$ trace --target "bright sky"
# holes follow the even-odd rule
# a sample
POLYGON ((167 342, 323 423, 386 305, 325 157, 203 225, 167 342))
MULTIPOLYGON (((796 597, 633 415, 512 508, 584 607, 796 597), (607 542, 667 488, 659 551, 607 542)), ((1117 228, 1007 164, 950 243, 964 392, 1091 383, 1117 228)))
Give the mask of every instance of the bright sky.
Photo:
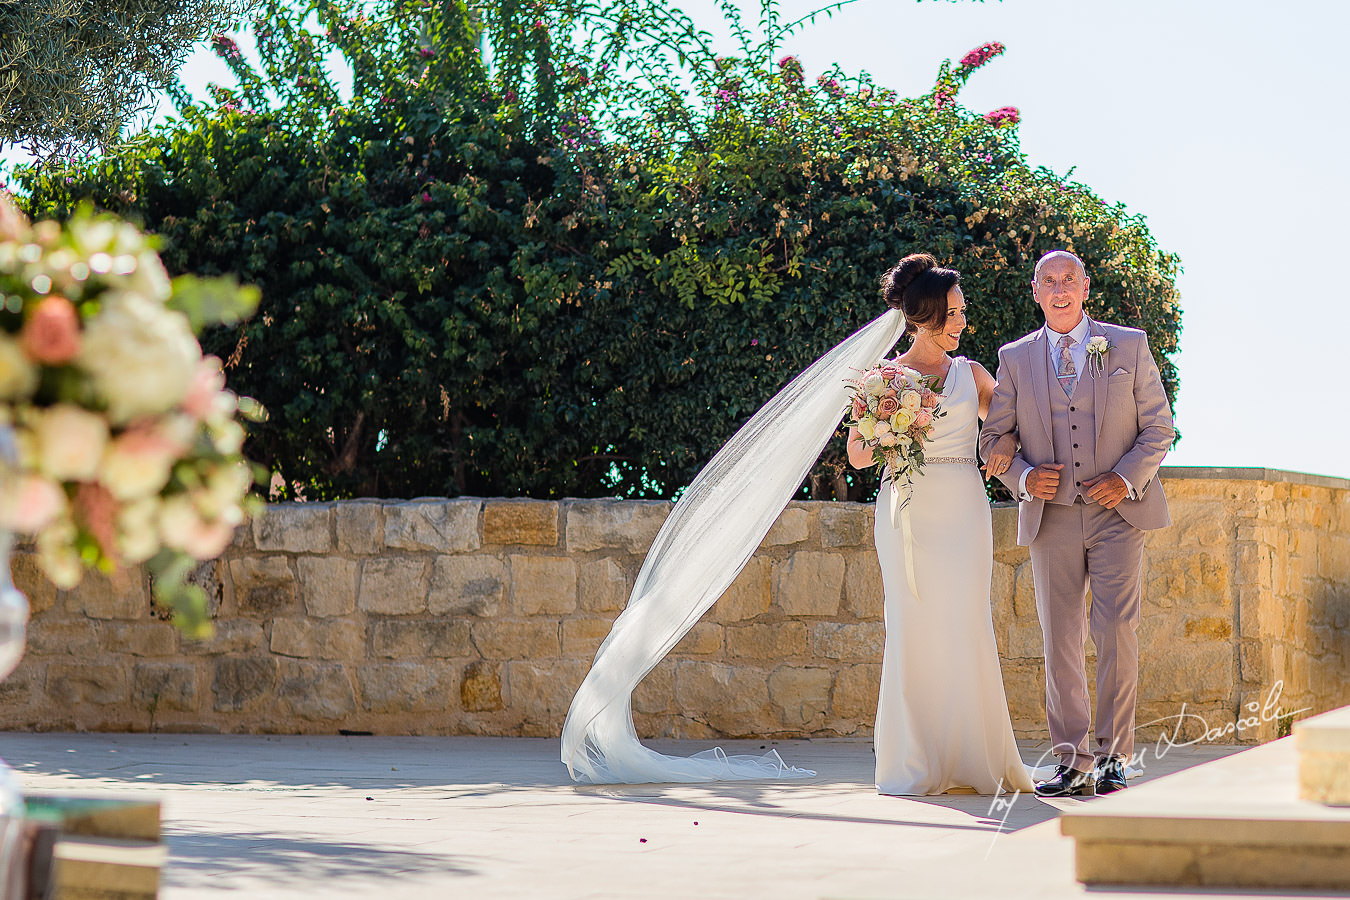
MULTIPOLYGON (((1341 58, 1350 23, 1350 5, 1340 0, 1300 0, 1281 7, 1264 0, 1011 0, 986 3, 896 0, 862 0, 805 30, 784 49, 801 56, 810 79, 836 61, 907 97, 928 90, 940 63, 990 40, 1002 41, 1009 50, 975 75, 960 95, 963 105, 980 112, 1009 104, 1021 108, 1021 143, 1032 163, 1073 175, 1103 198, 1145 215, 1160 248, 1179 254, 1185 267, 1180 286, 1184 310, 1177 423, 1185 437, 1167 459, 1169 465, 1270 467, 1350 478, 1350 418, 1333 396, 1340 366, 1350 362, 1350 293, 1341 274, 1350 178, 1344 163, 1350 136, 1344 105, 1350 82, 1341 58)), ((222 64, 203 49, 188 63, 183 79, 195 94, 208 80, 230 81, 222 64)), ((684 0, 679 4, 710 31, 719 19, 712 0, 684 0)), ((785 19, 820 6, 816 0, 783 0, 785 19)), ((980 299, 982 304, 1031 302, 1026 296, 980 299)))

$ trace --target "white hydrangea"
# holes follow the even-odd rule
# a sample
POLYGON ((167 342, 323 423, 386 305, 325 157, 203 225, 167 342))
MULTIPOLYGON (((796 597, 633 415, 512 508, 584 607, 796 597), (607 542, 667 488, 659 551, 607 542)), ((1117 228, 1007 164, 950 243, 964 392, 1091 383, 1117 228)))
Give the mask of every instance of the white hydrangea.
POLYGON ((201 357, 201 351, 185 316, 135 294, 123 292, 103 296, 103 309, 87 323, 82 350, 75 362, 93 376, 99 394, 108 404, 109 418, 116 424, 124 424, 138 417, 162 414, 182 401, 201 357))

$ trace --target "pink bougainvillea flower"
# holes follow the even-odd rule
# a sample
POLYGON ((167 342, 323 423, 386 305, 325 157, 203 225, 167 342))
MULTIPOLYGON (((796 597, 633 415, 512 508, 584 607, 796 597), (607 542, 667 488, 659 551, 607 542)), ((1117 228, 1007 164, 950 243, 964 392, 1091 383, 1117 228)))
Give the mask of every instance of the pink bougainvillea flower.
POLYGON ((985 121, 997 127, 1009 126, 1016 125, 1020 119, 1020 112, 1016 107, 1008 106, 991 111, 983 117, 985 121))
POLYGON ((961 59, 960 64, 962 68, 973 70, 983 65, 993 58, 1005 52, 1005 46, 999 42, 989 42, 971 51, 961 59))

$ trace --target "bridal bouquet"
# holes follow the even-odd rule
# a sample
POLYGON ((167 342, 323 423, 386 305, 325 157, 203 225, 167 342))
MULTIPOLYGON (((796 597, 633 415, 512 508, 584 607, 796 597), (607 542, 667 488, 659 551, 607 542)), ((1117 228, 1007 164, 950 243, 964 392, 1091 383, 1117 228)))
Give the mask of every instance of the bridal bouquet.
POLYGON ((933 390, 937 377, 924 375, 891 359, 863 372, 859 377, 849 380, 853 393, 846 415, 846 425, 857 427, 864 444, 872 450, 875 465, 888 467, 894 478, 909 484, 924 464, 924 444, 929 438, 934 421, 944 415, 937 392, 933 390))
POLYGON ((211 322, 237 319, 256 307, 257 293, 224 280, 169 279, 148 238, 122 220, 79 212, 65 227, 50 220, 31 225, 8 199, 0 194, 0 528, 32 538, 41 570, 62 590, 76 586, 88 568, 109 572, 123 565, 145 564, 155 581, 156 599, 173 607, 180 626, 198 634, 206 629, 205 595, 186 581, 196 562, 221 555, 244 516, 255 473, 240 453, 244 435, 240 419, 261 414, 256 403, 227 391, 220 360, 203 354, 193 332, 211 322))

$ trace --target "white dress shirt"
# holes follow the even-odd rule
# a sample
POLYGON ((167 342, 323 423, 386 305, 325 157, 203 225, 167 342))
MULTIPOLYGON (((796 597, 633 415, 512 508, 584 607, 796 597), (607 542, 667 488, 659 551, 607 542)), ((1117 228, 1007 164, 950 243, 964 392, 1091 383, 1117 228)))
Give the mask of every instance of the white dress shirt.
MULTIPOLYGON (((1088 316, 1084 315, 1068 334, 1075 341, 1068 350, 1079 379, 1086 373, 1087 353, 1086 345, 1090 328, 1088 316)), ((1064 335, 1051 329, 1047 323, 1043 329, 1051 371, 1058 373, 1061 354, 1059 343, 1064 335)), ((1018 490, 1019 497, 1026 502, 1033 499, 1026 488, 1026 482, 1032 469, 1026 469, 1020 478, 1018 490)), ((1138 499, 1130 481, 1123 476, 1120 476, 1126 485, 1129 499, 1138 499)))

